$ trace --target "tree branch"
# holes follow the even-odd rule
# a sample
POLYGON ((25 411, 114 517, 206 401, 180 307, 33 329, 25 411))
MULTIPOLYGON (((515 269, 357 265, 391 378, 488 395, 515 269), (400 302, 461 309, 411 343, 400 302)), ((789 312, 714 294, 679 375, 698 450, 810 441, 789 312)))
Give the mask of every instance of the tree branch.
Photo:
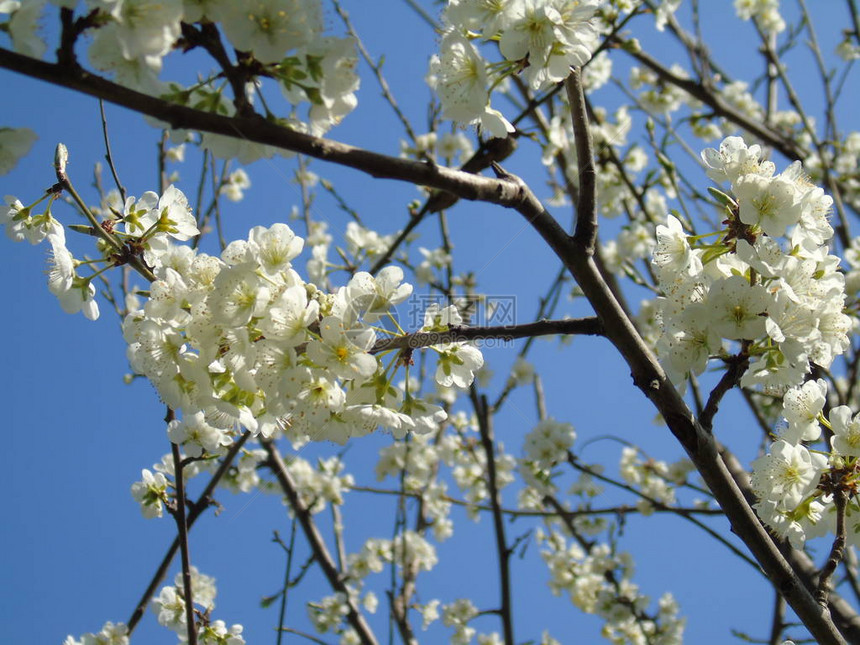
POLYGON ((836 536, 826 563, 822 569, 815 596, 817 601, 823 606, 827 606, 828 598, 831 588, 831 578, 843 557, 846 543, 846 506, 848 499, 848 493, 841 487, 834 492, 834 501, 836 508, 836 536))
MULTIPOLYGON (((175 501, 175 507, 171 512, 177 525, 180 548, 183 587, 182 594, 185 606, 186 628, 187 638, 189 645, 197 645, 197 631, 193 603, 193 591, 188 536, 188 529, 186 521, 186 505, 183 470, 184 464, 181 458, 179 447, 176 443, 171 442, 171 447, 174 466, 174 475, 176 496, 175 501)), ((169 409, 166 421, 170 422, 173 418, 173 410, 169 409)))
POLYGON ((596 182, 596 171, 594 162, 592 137, 589 127, 581 75, 581 68, 573 68, 565 82, 565 86, 570 106, 575 141, 579 179, 579 197, 577 205, 577 218, 574 236, 589 255, 594 255, 597 237, 596 182))
POLYGON ((635 52, 628 51, 634 58, 656 73, 660 79, 683 90, 696 99, 709 106, 717 116, 723 117, 748 131, 759 139, 777 150, 786 157, 793 160, 804 158, 805 154, 794 142, 789 141, 763 124, 753 120, 727 105, 717 96, 702 84, 693 80, 679 76, 671 71, 647 54, 640 50, 635 52))
POLYGON ((514 645, 513 614, 511 595, 510 570, 509 562, 511 553, 506 541, 505 529, 501 509, 501 501, 497 478, 495 458, 495 447, 492 424, 492 419, 486 396, 479 396, 473 384, 470 394, 477 417, 482 447, 486 458, 488 495, 491 504, 499 572, 501 604, 500 613, 505 641, 505 645, 514 645))
POLYGON ((514 206, 559 256, 568 268, 604 325, 607 337, 616 347, 630 367, 634 384, 648 397, 663 417, 670 430, 686 451, 729 519, 736 534, 743 540, 763 569, 819 643, 844 644, 845 640, 834 625, 828 611, 817 604, 806 585, 788 563, 761 524, 720 458, 715 440, 698 422, 620 306, 598 271, 584 240, 568 237, 522 180, 507 177, 506 181, 519 186, 521 198, 514 206))
POLYGON ((525 324, 504 326, 480 326, 472 327, 461 325, 453 325, 445 332, 417 332, 400 336, 380 339, 376 341, 369 351, 372 355, 394 349, 414 349, 444 343, 492 339, 509 340, 549 335, 603 335, 602 325, 596 317, 577 319, 543 320, 525 324))
POLYGON ((511 183, 437 165, 376 153, 328 139, 309 135, 289 129, 260 117, 228 116, 197 110, 163 100, 125 87, 82 70, 69 70, 55 64, 42 61, 0 48, 0 67, 102 99, 163 121, 173 128, 198 130, 246 140, 279 149, 295 152, 355 169, 377 178, 394 179, 447 191, 463 199, 509 205, 519 200, 519 187, 511 183))
MULTIPOLYGON (((649 398, 689 455, 739 535, 806 626, 820 643, 845 643, 831 621, 829 612, 816 603, 806 584, 791 567, 758 520, 719 455, 715 440, 695 419, 599 273, 586 240, 569 237, 521 179, 508 175, 496 180, 433 165, 386 156, 325 139, 294 132, 260 118, 232 118, 190 109, 139 93, 80 70, 72 70, 0 49, 0 66, 121 105, 170 123, 173 128, 190 128, 246 139, 351 167, 375 177, 395 179, 445 190, 465 199, 487 201, 516 209, 536 230, 569 269, 602 322, 607 336, 629 365, 634 383, 649 398)), ((299 501, 279 454, 270 442, 264 444, 270 454, 278 479, 296 509, 311 543, 318 550, 325 548, 299 501)), ((757 124, 747 123, 742 126, 793 159, 798 156, 797 148, 757 124)), ((723 105, 695 83, 674 77, 666 80, 688 90, 692 95, 728 115, 723 105)), ((330 561, 322 566, 334 587, 346 588, 330 561)), ((348 617, 353 626, 367 627, 353 606, 348 617)), ((369 630, 356 629, 364 642, 375 642, 369 630)), ((595 199, 593 195, 580 202, 595 199)))
POLYGON ((782 634, 785 624, 784 618, 785 608, 785 600, 777 591, 774 595, 774 604, 771 621, 771 628, 768 645, 780 645, 782 642, 782 634))
POLYGON ((313 553, 332 589, 342 594, 348 609, 347 619, 364 645, 376 645, 377 641, 370 627, 358 609, 343 578, 339 572, 329 551, 311 516, 309 508, 304 505, 300 498, 294 482, 279 451, 271 440, 261 438, 261 443, 269 456, 269 464, 300 524, 313 553))
POLYGON ((710 394, 707 402, 702 412, 699 416, 699 423, 706 431, 711 432, 715 415, 718 411, 719 405, 723 397, 737 384, 749 365, 749 358, 746 354, 736 357, 731 362, 728 369, 710 394))

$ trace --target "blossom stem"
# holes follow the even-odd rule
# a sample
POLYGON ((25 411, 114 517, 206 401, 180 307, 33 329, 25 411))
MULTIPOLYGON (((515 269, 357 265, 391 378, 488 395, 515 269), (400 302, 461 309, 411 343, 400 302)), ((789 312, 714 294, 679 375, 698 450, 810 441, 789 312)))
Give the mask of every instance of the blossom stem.
MULTIPOLYGON (((104 228, 74 188, 64 169, 57 168, 57 177, 59 182, 62 187, 72 198, 83 214, 90 223, 94 232, 106 242, 112 249, 118 253, 123 250, 124 245, 115 235, 104 228)), ((155 281, 155 276, 149 267, 137 256, 131 256, 129 262, 144 278, 150 282, 155 281)))

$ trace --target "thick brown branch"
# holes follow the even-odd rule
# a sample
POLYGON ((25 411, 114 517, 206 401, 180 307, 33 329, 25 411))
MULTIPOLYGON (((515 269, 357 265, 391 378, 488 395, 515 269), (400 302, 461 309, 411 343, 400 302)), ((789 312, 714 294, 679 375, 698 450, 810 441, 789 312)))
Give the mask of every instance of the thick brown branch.
MULTIPOLYGON (((735 533, 743 540, 763 569, 819 643, 844 644, 845 640, 833 624, 828 611, 817 604, 806 585, 788 563, 761 524, 721 460, 714 438, 698 422, 659 364, 651 349, 647 346, 601 276, 583 239, 569 238, 529 189, 522 184, 522 200, 514 206, 532 225, 564 262, 603 323, 607 337, 616 347, 630 367, 634 383, 646 395, 663 417, 670 430, 682 445, 730 521, 735 533)), ((513 178, 507 178, 512 183, 519 183, 513 178)))
POLYGON ((509 205, 519 200, 520 186, 510 182, 480 176, 430 163, 419 162, 372 152, 332 140, 316 137, 292 130, 259 117, 225 116, 193 109, 135 91, 84 71, 63 69, 58 65, 27 57, 0 47, 0 67, 102 99, 163 121, 175 129, 198 130, 246 140, 350 167, 375 177, 393 179, 447 191, 460 198, 509 205))
MULTIPOLYGON (((799 578, 761 525, 719 456, 716 441, 695 419, 599 273, 586 240, 570 238, 522 181, 509 175, 501 179, 486 178, 438 166, 391 157, 293 131, 259 118, 232 118, 193 110, 136 92, 85 72, 64 68, 0 49, 0 66, 121 105, 169 123, 174 128, 195 129, 236 137, 356 168, 372 176, 401 180, 447 191, 465 199, 487 201, 516 209, 538 232, 568 268, 604 325, 605 333, 629 365, 633 380, 659 411, 676 439, 682 444, 729 519, 736 534, 744 541, 763 569, 819 643, 845 643, 831 621, 828 610, 817 605, 808 588, 809 577, 799 578)), ((272 458, 276 475, 298 514, 312 547, 316 549, 323 569, 335 589, 345 588, 320 538, 300 501, 283 463, 272 443, 263 443, 272 458)), ((765 128, 731 112, 697 83, 673 77, 663 79, 685 89, 709 105, 719 114, 735 121, 791 158, 798 158, 796 146, 779 138, 765 128)), ((362 616, 351 606, 348 618, 365 643, 375 642, 362 616)), ((660 76, 672 75, 657 64, 660 76)), ((636 54, 647 65, 645 54, 636 54)), ((848 615, 840 623, 854 620, 848 615)))

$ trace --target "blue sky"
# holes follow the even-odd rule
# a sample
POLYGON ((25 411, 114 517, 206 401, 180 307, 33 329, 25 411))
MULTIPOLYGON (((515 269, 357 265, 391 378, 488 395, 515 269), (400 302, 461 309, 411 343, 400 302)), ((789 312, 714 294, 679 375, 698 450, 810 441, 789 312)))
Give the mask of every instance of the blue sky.
MULTIPOLYGON (((8 493, 1 533, 5 641, 59 644, 66 635, 98 630, 105 620, 126 621, 175 531, 170 519, 144 521, 128 490, 131 484, 169 449, 164 430, 164 409, 147 382, 122 383, 128 368, 118 320, 104 303, 99 321, 65 315, 45 287, 45 249, 3 240, 0 279, 6 288, 2 329, 6 343, 1 385, 7 409, 7 429, 0 485, 8 493)), ((693 643, 729 643, 731 627, 765 635, 772 599, 762 577, 675 518, 629 518, 621 543, 637 557, 636 581, 655 600, 666 590, 674 592, 688 620, 687 641, 693 643)), ((247 643, 272 642, 277 610, 259 608, 259 598, 279 590, 284 554, 270 541, 274 530, 287 537, 290 524, 280 499, 262 494, 238 496, 220 491, 221 514, 206 513, 192 532, 192 558, 201 571, 219 580, 216 618, 244 624, 247 643)), ((646 401, 631 385, 628 369, 602 339, 576 338, 569 346, 540 340, 531 359, 542 369, 550 415, 574 424, 581 442, 612 434, 642 445, 654 457, 671 461, 683 456, 646 401)), ((13 172, 0 179, 3 192, 30 202, 54 181, 51 166, 55 143, 64 142, 71 154, 70 174, 81 192, 93 202, 92 167, 104 154, 97 101, 6 72, 1 72, 6 96, 0 126, 31 127, 40 137, 29 156, 13 172)), ((517 322, 529 322, 556 270, 549 251, 516 213, 486 205, 460 204, 449 216, 457 272, 474 271, 484 293, 517 296, 517 322)), ((419 132, 423 132, 430 93, 423 80, 437 38, 401 0, 352 0, 344 3, 373 56, 386 55, 384 70, 393 92, 419 132)), ((423 600, 469 595, 482 610, 497 604, 490 516, 475 524, 455 511, 455 537, 438 547, 441 565, 419 581, 423 600)), ((532 543, 526 560, 514 560, 517 639, 537 639, 545 627, 564 643, 596 641, 601 621, 581 614, 564 598, 553 598, 546 588, 547 574, 532 543)), ((248 167, 253 185, 243 203, 224 205, 227 239, 245 238, 251 226, 285 220, 301 194, 291 178, 292 162, 278 158, 248 167)), ((383 234, 398 230, 407 219, 406 204, 419 195, 414 188, 313 161, 310 169, 329 180, 366 221, 383 234)), ((112 147, 122 179, 132 196, 156 189, 155 145, 159 134, 137 115, 107 106, 112 147)), ((396 155, 403 133, 379 97, 378 86, 363 67, 358 110, 330 135, 349 143, 396 155)), ((392 535, 394 500, 353 491, 344 508, 348 550, 357 550, 365 537, 392 535)), ((755 48, 750 27, 737 28, 728 2, 704 24, 717 58, 741 78, 755 48), (723 39, 729 24, 734 32, 730 44, 723 39)), ((538 420, 531 394, 517 390, 496 423, 496 436, 516 456, 521 438, 538 420)), ((718 432, 747 462, 755 455, 756 431, 745 415, 730 410, 740 397, 732 393, 718 422, 718 432)), ((391 438, 381 434, 350 444, 347 462, 357 480, 373 485, 373 457, 391 438)), ((330 593, 321 577, 313 572, 291 598, 288 617, 307 630, 302 601, 330 593)), ((540 197, 547 197, 534 146, 527 145, 506 167, 532 181, 540 197)), ((491 401, 504 381, 515 352, 508 347, 484 352, 496 376, 488 390, 491 401)), ((584 458, 616 468, 620 444, 598 439, 586 449, 584 458)), ((329 221, 332 234, 339 235, 349 218, 322 195, 314 205, 314 216, 329 221)), ((132 642, 173 642, 149 613, 132 642)), ((436 246, 439 227, 429 219, 414 246, 436 246)), ((324 443, 302 449, 305 459, 338 454, 340 446, 324 443)), ((190 194, 196 181, 194 160, 177 167, 190 194)), ((380 592, 380 613, 371 620, 383 641, 387 633, 384 598, 380 592)), ((497 619, 487 615, 474 624, 481 632, 501 630, 497 619)), ((558 314, 585 315, 588 308, 564 301, 558 314)), ((669 63, 675 50, 658 45, 651 53, 669 63)), ((525 521, 509 525, 510 539, 527 530, 525 521)), ((341 31, 337 15, 328 10, 327 21, 333 31, 341 31)), ((811 74, 803 96, 814 97, 818 89, 811 74)), ((554 210, 563 223, 571 219, 568 207, 554 210)), ((71 209, 58 209, 55 216, 71 222, 71 209)), ((449 632, 435 627, 430 639, 442 640, 449 632)), ((593 100, 618 100, 608 89, 593 100)), ((842 20, 833 12, 819 27, 842 20)), ((606 503, 632 500, 612 493, 606 503)), ((320 519, 324 532, 331 523, 327 514, 320 519)), ((516 498, 509 492, 504 501, 512 507, 516 498)))

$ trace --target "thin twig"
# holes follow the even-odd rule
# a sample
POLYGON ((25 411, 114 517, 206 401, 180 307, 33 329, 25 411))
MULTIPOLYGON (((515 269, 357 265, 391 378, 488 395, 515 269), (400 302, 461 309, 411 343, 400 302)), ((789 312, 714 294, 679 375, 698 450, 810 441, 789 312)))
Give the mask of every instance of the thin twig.
POLYGON ((824 607, 827 607, 829 594, 831 589, 831 578, 843 557, 846 543, 846 528, 845 524, 846 506, 848 499, 848 493, 844 488, 840 487, 833 493, 836 510, 836 535, 828 559, 822 569, 815 595, 817 602, 824 607))
MULTIPOLYGON (((597 515, 622 515, 635 514, 641 512, 638 508, 627 505, 620 505, 603 508, 588 508, 564 511, 567 516, 574 517, 597 515)), ((395 496, 403 496, 421 500, 424 494, 419 491, 403 491, 367 486, 353 486, 349 489, 352 491, 395 496)), ((724 515, 722 511, 716 508, 672 507, 655 508, 655 512, 687 513, 693 515, 716 516, 724 515)), ((512 518, 523 517, 534 517, 547 518, 552 517, 556 514, 548 511, 501 508, 501 513, 512 518)), ((485 504, 477 504, 445 495, 441 499, 454 505, 488 512, 492 512, 492 506, 485 504)))
POLYGON ((297 520, 294 517, 291 523, 289 546, 283 545, 276 531, 275 540, 285 549, 287 556, 285 567, 284 582, 279 609, 278 630, 276 645, 281 645, 284 631, 284 623, 286 612, 288 596, 288 592, 290 587, 290 578, 295 545, 297 520))
POLYGON ((500 492, 498 486, 495 450, 492 422, 486 396, 478 396, 476 388, 473 386, 470 392, 473 406, 477 417, 482 447, 486 458, 488 495, 491 504, 499 572, 501 605, 499 612, 502 621, 505 645, 514 645, 513 613, 511 594, 510 568, 509 563, 511 552, 507 544, 501 508, 500 492))
POLYGON ((720 403, 725 394, 737 385, 749 365, 749 356, 744 353, 731 361, 728 368, 718 383, 711 392, 709 396, 706 404, 699 418, 699 422, 706 431, 711 432, 712 430, 714 417, 718 411, 720 403))
MULTIPOLYGON (((377 259, 369 272, 373 275, 377 273, 388 263, 390 259, 415 228, 430 214, 443 211, 457 203, 460 197, 450 192, 438 191, 432 192, 421 208, 411 216, 410 220, 384 253, 377 259)), ((481 142, 480 146, 460 168, 461 171, 473 174, 478 174, 491 166, 493 162, 501 162, 510 156, 516 148, 516 135, 511 135, 505 138, 494 138, 481 142)))
POLYGON ((785 625, 785 602, 781 595, 775 589, 774 594, 774 603, 771 621, 771 630, 768 642, 768 645, 779 645, 783 642, 782 635, 785 625))
MULTIPOLYGON (((539 303, 535 318, 539 320, 554 314, 562 294, 562 286, 567 279, 567 269, 562 265, 557 272, 545 294, 539 299, 539 303)), ((509 378, 504 387, 492 405, 492 410, 497 413, 507 398, 517 385, 515 381, 509 378)), ((537 337, 529 336, 522 346, 517 354, 518 358, 525 359, 528 355, 537 337)))
POLYGON ((338 564, 338 568, 342 573, 345 569, 346 563, 346 554, 343 536, 344 528, 342 515, 340 511, 340 507, 336 504, 330 504, 332 516, 332 527, 334 535, 335 547, 335 552, 337 556, 338 564))
MULTIPOLYGON (((188 528, 186 520, 186 506, 183 471, 184 467, 179 448, 176 443, 171 442, 171 447, 174 465, 175 505, 171 512, 177 525, 180 548, 181 572, 183 584, 183 597, 185 605, 186 628, 187 638, 189 645, 197 645, 197 631, 193 603, 193 594, 190 559, 190 550, 188 542, 188 528)), ((168 409, 166 420, 168 424, 173 418, 174 414, 172 409, 168 409)))
POLYGON ((602 335, 601 325, 598 319, 593 318, 544 320, 519 325, 470 327, 461 325, 451 325, 447 331, 439 332, 417 332, 400 336, 380 339, 368 350, 371 355, 395 349, 413 349, 446 343, 494 339, 509 340, 549 335, 602 335))
POLYGON ((113 160, 108 132, 107 121, 104 106, 104 101, 99 98, 99 105, 105 149, 105 158, 121 198, 121 203, 125 204, 127 193, 119 178, 118 173, 113 160))
POLYGON ((270 467, 300 524, 316 560, 332 588, 343 595, 347 610, 346 618, 364 645, 376 645, 377 641, 370 627, 360 612, 344 579, 339 572, 311 515, 309 508, 302 502, 295 484, 279 451, 271 440, 262 439, 261 444, 268 454, 270 467))
MULTIPOLYGON (((197 500, 191 507, 186 518, 186 526, 189 531, 200 516, 212 503, 212 494, 223 477, 227 472, 236 456, 240 451, 250 436, 250 432, 245 431, 239 439, 235 441, 217 469, 210 479, 206 487, 197 500)), ((174 557, 179 548, 179 537, 177 536, 169 547, 148 586, 132 613, 131 617, 126 623, 131 634, 142 617, 159 584, 163 581, 174 557)))
POLYGON ((547 414, 545 396, 542 380, 538 374, 535 374, 533 384, 538 417, 541 422, 547 419, 547 414))
POLYGON ((419 4, 416 0, 404 0, 405 3, 420 17, 437 32, 441 32, 441 27, 437 21, 422 7, 419 4))
POLYGON ((348 32, 355 40, 359 53, 373 72, 381 89, 383 96, 394 112, 412 141, 416 142, 417 136, 408 119, 402 111, 392 93, 387 81, 382 73, 382 67, 381 63, 373 60, 364 45, 350 19, 349 15, 343 8, 339 0, 333 0, 334 7, 344 24, 348 32))
POLYGON ((728 105, 707 87, 703 84, 676 74, 642 51, 629 52, 634 58, 656 73, 660 79, 681 89, 710 107, 716 116, 725 118, 746 130, 790 159, 802 159, 806 153, 795 143, 788 140, 779 133, 745 115, 728 105))
POLYGON ((619 488, 637 496, 652 505, 655 509, 673 513, 693 524, 729 549, 732 553, 751 566, 757 569, 761 568, 757 563, 716 531, 693 516, 688 509, 675 508, 649 496, 627 484, 610 478, 580 463, 570 452, 567 460, 571 466, 599 480, 619 488))
POLYGON ((298 636, 318 645, 329 645, 329 643, 319 638, 312 634, 303 631, 288 627, 281 626, 279 629, 279 635, 280 637, 280 632, 292 634, 298 636))
POLYGON ((839 134, 835 111, 836 101, 832 86, 832 74, 827 71, 811 15, 806 4, 805 0, 798 0, 809 35, 809 46, 813 54, 824 91, 825 103, 825 110, 827 121, 827 136, 832 140, 836 140, 839 134))

